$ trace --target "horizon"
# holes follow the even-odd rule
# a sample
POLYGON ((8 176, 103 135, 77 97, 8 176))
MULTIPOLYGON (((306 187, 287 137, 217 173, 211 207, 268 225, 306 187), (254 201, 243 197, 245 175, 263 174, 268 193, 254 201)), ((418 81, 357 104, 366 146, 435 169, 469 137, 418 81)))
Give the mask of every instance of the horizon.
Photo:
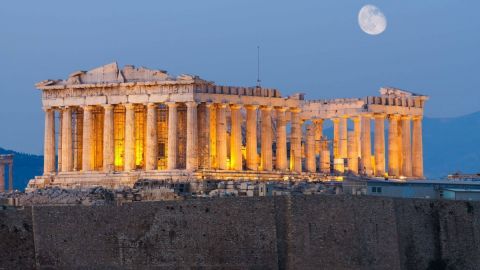
POLYGON ((47 2, 5 2, 0 11, 0 34, 5 42, 0 42, 0 71, 3 76, 0 82, 0 120, 9 130, 0 134, 0 147, 27 153, 42 153, 43 116, 40 94, 33 84, 46 79, 63 79, 76 70, 87 70, 117 60, 122 66, 128 64, 164 69, 173 74, 194 74, 222 85, 255 86, 257 78, 257 46, 261 46, 260 69, 262 85, 279 89, 284 96, 303 91, 309 99, 360 97, 376 94, 381 86, 391 86, 431 96, 426 107, 426 116, 432 118, 450 118, 479 112, 480 93, 474 91, 480 80, 476 74, 478 69, 480 37, 473 35, 480 24, 475 12, 480 3, 466 4, 433 2, 403 1, 399 3, 384 1, 336 2, 319 3, 314 1, 295 3, 280 1, 228 3, 216 0, 200 3, 192 1, 161 3, 146 1, 139 3, 120 3, 111 0, 99 3, 89 0, 75 7, 76 12, 71 12, 71 5, 58 0, 47 2), (364 4, 376 4, 384 13, 389 23, 385 32, 377 36, 370 36, 361 31, 357 21, 358 12, 364 4))

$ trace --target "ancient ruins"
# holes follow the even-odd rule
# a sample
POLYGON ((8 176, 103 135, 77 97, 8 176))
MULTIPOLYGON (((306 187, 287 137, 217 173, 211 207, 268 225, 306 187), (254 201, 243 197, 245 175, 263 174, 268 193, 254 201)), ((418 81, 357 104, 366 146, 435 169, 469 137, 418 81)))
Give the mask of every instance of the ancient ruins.
POLYGON ((44 174, 30 181, 29 188, 36 188, 48 185, 70 187, 102 185, 108 187, 131 186, 139 179, 169 179, 183 181, 207 179, 230 180, 322 180, 345 174, 367 177, 423 178, 422 119, 426 96, 392 88, 380 88, 380 96, 326 100, 306 100, 301 92, 284 98, 278 90, 270 88, 221 86, 192 75, 170 76, 167 72, 128 65, 120 69, 116 62, 92 70, 72 73, 67 80, 45 80, 35 85, 42 91, 42 100, 45 113, 44 174), (331 139, 323 135, 323 123, 328 120, 333 121, 334 135, 331 139), (371 119, 374 123, 372 152, 371 119), (385 121, 388 121, 388 136, 385 136, 385 121))
POLYGON ((9 176, 8 181, 8 191, 13 191, 13 154, 8 154, 4 155, 0 155, 0 192, 4 192, 5 190, 5 170, 7 165, 8 167, 8 172, 9 176))

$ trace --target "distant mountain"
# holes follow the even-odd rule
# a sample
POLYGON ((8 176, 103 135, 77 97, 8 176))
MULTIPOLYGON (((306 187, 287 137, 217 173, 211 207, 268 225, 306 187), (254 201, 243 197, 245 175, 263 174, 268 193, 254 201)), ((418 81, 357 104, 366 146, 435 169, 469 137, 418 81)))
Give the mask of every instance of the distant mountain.
MULTIPOLYGON (((471 173, 480 173, 480 112, 454 118, 425 118, 423 124, 424 161, 425 175, 430 178, 444 177, 448 174, 456 172, 471 173)), ((20 153, 0 148, 0 154, 14 154, 14 188, 22 190, 25 188, 29 180, 33 178, 37 175, 41 175, 43 170, 43 156, 20 153)), ((332 128, 327 124, 325 130, 325 134, 332 139, 332 128)))
MULTIPOLYGON (((19 190, 23 190, 26 186, 29 180, 33 178, 37 175, 43 175, 43 156, 41 156, 17 152, 0 148, 0 154, 14 154, 13 176, 14 180, 14 188, 19 190)), ((5 182, 8 183, 8 175, 5 175, 5 182)))
POLYGON ((424 158, 426 175, 430 177, 441 177, 457 171, 464 173, 480 173, 480 112, 476 112, 468 115, 454 118, 425 118, 423 126, 424 158))

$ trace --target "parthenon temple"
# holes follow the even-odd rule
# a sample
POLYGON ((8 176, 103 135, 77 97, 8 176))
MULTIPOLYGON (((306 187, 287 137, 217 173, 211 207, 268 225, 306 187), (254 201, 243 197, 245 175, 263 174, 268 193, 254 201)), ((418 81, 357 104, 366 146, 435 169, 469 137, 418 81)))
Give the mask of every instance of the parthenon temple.
POLYGON ((184 75, 173 77, 165 71, 127 65, 120 69, 116 62, 91 70, 72 73, 66 80, 45 80, 35 85, 41 91, 45 117, 44 156, 44 174, 30 181, 29 187, 42 187, 46 185, 56 185, 65 187, 99 185, 112 187, 131 186, 140 179, 205 180, 326 180, 345 175, 364 177, 386 177, 408 179, 423 178, 422 119, 426 96, 388 87, 381 88, 379 96, 322 100, 307 100, 301 92, 284 98, 276 88, 220 86, 196 76, 184 75), (327 137, 323 125, 333 125, 333 136, 327 137))

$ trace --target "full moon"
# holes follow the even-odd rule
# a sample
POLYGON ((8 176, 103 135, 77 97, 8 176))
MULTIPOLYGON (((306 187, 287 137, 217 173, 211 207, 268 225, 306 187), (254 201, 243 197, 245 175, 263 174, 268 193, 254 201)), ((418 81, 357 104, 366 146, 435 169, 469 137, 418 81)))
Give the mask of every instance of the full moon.
POLYGON ((378 35, 385 31, 387 24, 386 18, 380 9, 373 5, 364 5, 360 10, 358 16, 358 22, 361 29, 366 33, 372 35, 378 35))

